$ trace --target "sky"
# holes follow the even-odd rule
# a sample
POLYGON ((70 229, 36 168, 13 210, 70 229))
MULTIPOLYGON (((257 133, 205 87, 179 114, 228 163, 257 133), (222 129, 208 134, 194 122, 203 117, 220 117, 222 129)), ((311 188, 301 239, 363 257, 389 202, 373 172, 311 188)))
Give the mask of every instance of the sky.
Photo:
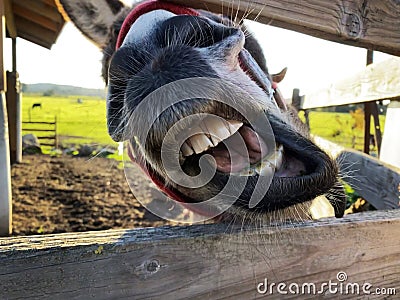
MULTIPOLYGON (((279 84, 285 98, 290 98, 293 88, 300 88, 302 95, 323 88, 336 81, 357 73, 365 68, 367 50, 364 49, 327 41, 290 31, 253 22, 248 22, 250 29, 262 45, 269 69, 271 73, 276 73, 285 67, 289 67, 285 80, 279 84)), ((91 42, 82 35, 69 21, 64 27, 57 41, 50 50, 44 48, 22 39, 17 39, 17 67, 22 83, 52 83, 70 85, 92 88, 104 88, 104 83, 101 77, 101 51, 91 42)), ((11 70, 11 40, 7 39, 5 47, 5 65, 7 69, 11 70)), ((374 57, 375 62, 381 61, 391 56, 376 51, 374 57)))

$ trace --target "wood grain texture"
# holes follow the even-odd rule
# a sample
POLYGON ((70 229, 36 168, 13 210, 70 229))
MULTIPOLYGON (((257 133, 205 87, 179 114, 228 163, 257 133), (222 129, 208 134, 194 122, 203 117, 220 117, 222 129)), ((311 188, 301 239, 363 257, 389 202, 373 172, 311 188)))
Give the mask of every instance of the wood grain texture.
POLYGON ((200 0, 173 0, 173 2, 196 8, 208 9, 214 12, 241 17, 244 13, 248 19, 256 18, 259 22, 292 30, 329 40, 351 45, 389 53, 400 56, 400 2, 396 0, 357 0, 353 1, 333 0, 305 0, 301 1, 293 0, 200 0))
POLYGON ((55 22, 56 23, 63 24, 63 18, 59 12, 57 11, 55 2, 53 1, 50 2, 46 1, 41 1, 21 0, 13 0, 13 7, 17 6, 22 7, 29 9, 32 13, 40 15, 55 22))
POLYGON ((40 45, 51 49, 52 43, 48 41, 55 41, 57 37, 59 32, 55 32, 44 27, 38 25, 31 21, 15 15, 15 21, 20 27, 18 30, 18 36, 26 39, 31 40, 40 45))
MULTIPOLYGON (((252 299, 260 297, 256 290, 258 284, 267 278, 269 282, 304 283, 311 282, 317 285, 330 280, 337 282, 336 276, 339 271, 347 272, 349 282, 362 284, 368 282, 374 286, 400 289, 400 237, 398 230, 400 223, 400 210, 392 210, 346 216, 342 219, 329 219, 298 224, 290 224, 243 231, 239 228, 216 224, 181 227, 152 228, 136 230, 121 230, 40 236, 4 238, 0 240, 0 295, 2 299, 120 299, 125 298, 138 299, 252 299)), ((287 295, 289 299, 309 298, 311 296, 287 295)), ((282 299, 282 294, 268 295, 268 299, 282 299)), ((360 295, 348 295, 345 299, 359 299, 360 295)), ((325 297, 331 299, 339 296, 328 293, 325 297)), ((379 297, 370 294, 371 299, 379 297)))
POLYGON ((351 150, 346 150, 339 155, 337 159, 344 173, 344 177, 343 180, 350 184, 357 193, 373 205, 376 209, 383 209, 400 208, 400 169, 390 165, 370 156, 360 152, 351 150), (348 170, 348 175, 346 175, 346 170, 348 170))
POLYGON ((303 96, 302 102, 300 106, 303 109, 307 109, 319 107, 335 106, 387 99, 400 99, 400 58, 395 57, 379 63, 370 65, 363 71, 358 73, 353 76, 341 80, 324 89, 319 90, 313 93, 303 96))

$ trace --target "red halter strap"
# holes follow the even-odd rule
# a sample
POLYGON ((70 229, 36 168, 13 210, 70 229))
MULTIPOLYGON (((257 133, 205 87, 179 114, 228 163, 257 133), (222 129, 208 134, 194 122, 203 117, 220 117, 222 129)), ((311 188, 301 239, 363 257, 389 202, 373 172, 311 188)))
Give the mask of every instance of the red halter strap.
POLYGON ((141 16, 152 11, 157 10, 165 10, 178 15, 188 15, 199 16, 199 14, 196 10, 182 6, 167 2, 163 2, 155 0, 149 0, 138 5, 130 12, 124 21, 118 36, 116 45, 116 49, 120 48, 125 38, 134 22, 141 16))

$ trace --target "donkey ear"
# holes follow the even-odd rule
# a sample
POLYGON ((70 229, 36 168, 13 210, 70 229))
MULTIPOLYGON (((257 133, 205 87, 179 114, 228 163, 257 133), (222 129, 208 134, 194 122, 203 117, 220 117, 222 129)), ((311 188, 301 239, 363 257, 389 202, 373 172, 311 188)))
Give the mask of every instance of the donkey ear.
POLYGON ((109 30, 118 17, 119 12, 124 8, 124 4, 118 0, 59 0, 60 11, 69 18, 82 33, 91 40, 99 47, 104 48, 108 42, 107 38, 109 30))
POLYGON ((272 74, 272 78, 273 82, 279 83, 280 82, 284 79, 285 76, 287 71, 287 67, 286 67, 280 71, 280 72, 276 74, 272 74))

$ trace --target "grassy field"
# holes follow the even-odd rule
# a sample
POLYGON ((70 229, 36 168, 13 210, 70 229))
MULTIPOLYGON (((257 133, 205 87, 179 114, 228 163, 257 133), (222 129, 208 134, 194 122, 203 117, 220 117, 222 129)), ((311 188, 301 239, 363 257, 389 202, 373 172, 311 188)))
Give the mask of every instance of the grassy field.
MULTIPOLYGON (((364 112, 360 110, 352 113, 319 112, 313 111, 309 113, 311 133, 332 141, 345 147, 352 148, 359 150, 363 150, 364 132, 364 112)), ((380 116, 380 120, 381 130, 383 131, 385 120, 385 116, 380 116)), ((374 125, 372 120, 370 132, 374 133, 373 129, 374 125)))
POLYGON ((71 96, 67 97, 63 96, 56 96, 46 97, 37 95, 23 94, 23 100, 22 115, 23 121, 53 121, 57 116, 57 129, 60 141, 62 145, 75 144, 96 144, 118 146, 107 134, 106 119, 106 103, 104 99, 86 96, 71 96), (41 103, 41 108, 32 108, 33 103, 41 103), (78 103, 78 98, 82 99, 82 103, 78 103))
MULTIPOLYGON (((58 96, 44 97, 40 95, 23 94, 23 121, 52 121, 57 117, 58 133, 62 145, 79 144, 98 144, 104 146, 110 146, 117 147, 117 144, 111 140, 107 133, 106 122, 106 104, 104 99, 92 97, 72 96, 67 97, 63 96, 58 96), (32 108, 33 103, 41 103, 42 108, 32 108), (82 99, 82 103, 78 103, 78 98, 82 99)), ((347 147, 354 147, 362 150, 364 129, 363 128, 363 116, 362 112, 350 114, 346 113, 318 112, 310 112, 309 116, 310 120, 310 125, 312 133, 320 136, 347 147)), ((381 126, 384 126, 385 117, 381 117, 381 126)))

